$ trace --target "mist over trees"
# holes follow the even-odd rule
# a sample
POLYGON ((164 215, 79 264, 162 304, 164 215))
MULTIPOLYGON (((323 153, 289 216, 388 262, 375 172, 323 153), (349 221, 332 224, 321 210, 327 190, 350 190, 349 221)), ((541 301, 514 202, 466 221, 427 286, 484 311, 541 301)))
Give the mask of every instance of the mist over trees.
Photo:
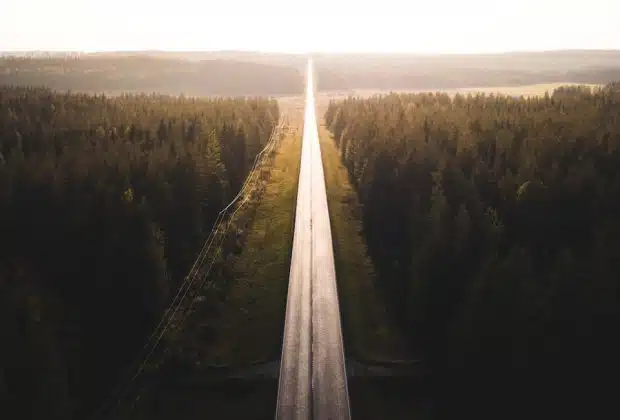
POLYGON ((378 89, 385 90, 431 90, 473 87, 506 86, 561 82, 603 84, 620 79, 620 52, 612 50, 588 51, 561 51, 533 52, 470 55, 460 54, 429 55, 415 54, 315 54, 314 61, 318 74, 318 90, 378 89))
POLYGON ((236 194, 258 152, 264 147, 279 119, 277 102, 259 98, 214 100, 141 95, 112 98, 82 94, 62 94, 39 88, 1 87, 0 92, 0 306, 0 414, 4 418, 84 419, 107 396, 122 370, 135 357, 192 264, 219 211, 236 194))
POLYGON ((587 87, 562 88, 545 97, 525 99, 491 95, 395 94, 331 102, 325 116, 363 205, 364 233, 382 281, 381 285, 431 373, 431 384, 441 417, 454 418, 469 414, 499 418, 558 418, 565 415, 595 416, 616 413, 612 384, 619 371, 617 330, 620 325, 620 218, 620 91, 618 83, 593 92, 587 87))
POLYGON ((126 92, 197 96, 280 95, 301 94, 303 90, 303 75, 298 69, 268 64, 230 60, 211 60, 193 61, 155 57, 144 54, 130 55, 54 57, 48 58, 16 57, 0 58, 0 84, 11 85, 39 86, 64 91, 74 91, 90 93, 117 93, 126 92))
POLYGON ((564 72, 503 69, 469 68, 457 67, 426 69, 413 66, 401 67, 374 68, 354 67, 345 70, 327 69, 319 69, 318 88, 325 91, 334 90, 350 90, 363 89, 392 91, 405 90, 439 90, 472 87, 514 86, 547 83, 568 83, 605 84, 620 78, 620 67, 595 69, 563 71, 564 72))
MULTIPOLYGON (((199 52, 136 51, 127 53, 107 52, 86 54, 50 53, 11 55, 0 56, 0 84, 42 86, 58 90, 97 93, 137 92, 195 96, 264 95, 299 95, 303 93, 303 75, 307 57, 303 55, 231 51, 199 52)), ((603 84, 620 79, 620 51, 554 51, 550 52, 473 55, 358 54, 313 54, 319 91, 343 91, 359 89, 406 90, 431 90, 473 87, 506 86, 561 82, 603 84)))

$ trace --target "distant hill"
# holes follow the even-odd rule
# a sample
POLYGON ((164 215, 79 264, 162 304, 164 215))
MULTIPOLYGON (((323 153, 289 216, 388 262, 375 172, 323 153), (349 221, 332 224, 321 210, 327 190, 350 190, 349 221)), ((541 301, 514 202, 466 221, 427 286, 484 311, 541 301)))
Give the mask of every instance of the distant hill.
POLYGON ((377 53, 369 54, 315 54, 314 58, 317 65, 340 70, 350 70, 352 65, 375 69, 398 68, 410 68, 414 66, 421 69, 453 69, 460 68, 498 70, 543 71, 564 71, 595 67, 613 67, 620 66, 620 50, 559 50, 557 51, 496 53, 490 54, 443 54, 439 55, 425 54, 381 54, 377 53))
MULTIPOLYGON (((83 53, 75 57, 76 53, 53 52, 44 59, 46 52, 24 53, 10 53, 14 55, 31 55, 29 60, 8 57, 0 58, 0 83, 9 84, 45 85, 56 89, 116 92, 123 91, 141 91, 201 96, 206 95, 295 95, 303 92, 303 77, 307 56, 299 54, 265 53, 246 51, 173 51, 143 51, 83 53)), ((381 54, 313 54, 318 78, 318 90, 353 91, 357 89, 384 89, 388 90, 411 89, 433 90, 475 87, 512 86, 546 83, 591 83, 602 84, 620 79, 620 50, 566 50, 560 51, 465 55, 381 54)))
POLYGON ((249 95, 284 95, 299 94, 303 92, 303 75, 297 68, 228 59, 208 59, 197 61, 156 57, 145 54, 98 54, 73 57, 27 58, 4 57, 0 59, 0 84, 42 86, 58 90, 117 93, 122 92, 153 92, 176 95, 201 96, 221 95, 226 96, 249 95))
POLYGON ((272 65, 277 65, 287 67, 294 67, 300 69, 304 69, 306 64, 307 56, 298 54, 276 53, 266 53, 251 51, 236 51, 232 50, 210 51, 172 51, 147 50, 143 51, 109 52, 99 52, 84 54, 85 57, 121 57, 130 55, 134 56, 137 55, 158 58, 193 61, 214 60, 229 60, 249 62, 272 65))
POLYGON ((315 65, 319 73, 319 89, 447 89, 480 86, 497 86, 565 82, 594 83, 605 83, 620 79, 620 51, 612 50, 569 50, 561 51, 465 55, 375 54, 314 54, 315 65), (326 81, 321 79, 321 72, 332 74, 326 81))
MULTIPOLYGON (((487 54, 392 54, 368 53, 364 54, 332 53, 313 54, 320 90, 373 89, 414 89, 455 88, 477 86, 517 85, 539 83, 573 82, 590 83, 604 83, 617 79, 620 72, 620 50, 560 50, 541 52, 522 52, 487 54)), ((302 72, 305 68, 307 55, 276 53, 264 53, 248 51, 178 52, 156 51, 142 51, 135 54, 195 61, 208 59, 223 60, 234 60, 295 68, 302 72)), ((91 55, 118 56, 125 53, 96 53, 91 55)))

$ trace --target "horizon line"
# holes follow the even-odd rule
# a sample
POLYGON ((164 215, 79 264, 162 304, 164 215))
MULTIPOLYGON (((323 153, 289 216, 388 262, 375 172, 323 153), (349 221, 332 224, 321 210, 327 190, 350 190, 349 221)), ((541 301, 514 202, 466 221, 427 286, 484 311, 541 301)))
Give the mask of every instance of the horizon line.
POLYGON ((256 49, 189 49, 185 50, 167 49, 108 49, 90 50, 68 49, 10 49, 8 50, 0 49, 0 55, 9 54, 31 54, 35 53, 42 54, 80 54, 84 55, 107 54, 156 53, 178 54, 225 53, 239 53, 269 55, 289 55, 298 56, 321 55, 383 55, 436 56, 485 56, 515 54, 573 53, 620 53, 620 48, 616 49, 594 48, 561 48, 559 49, 531 50, 513 50, 478 52, 429 52, 407 51, 305 51, 263 51, 256 49))

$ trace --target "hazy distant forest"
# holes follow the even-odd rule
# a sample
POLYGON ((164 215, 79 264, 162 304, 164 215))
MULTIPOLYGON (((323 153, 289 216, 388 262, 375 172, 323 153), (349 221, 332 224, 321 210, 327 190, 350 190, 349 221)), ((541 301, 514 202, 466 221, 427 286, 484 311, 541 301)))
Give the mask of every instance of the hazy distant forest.
POLYGON ((57 419, 85 418, 109 393, 121 369, 135 357, 183 279, 220 210, 237 193, 255 157, 268 140, 280 116, 276 102, 264 99, 188 99, 160 96, 125 96, 111 99, 100 96, 54 93, 45 89, 21 87, 0 88, 0 342, 0 412, 3 418, 34 418, 57 419))
MULTIPOLYGON (((102 53, 73 56, 58 54, 48 56, 18 57, 10 56, 0 57, 0 85, 18 85, 43 86, 58 90, 113 93, 128 92, 153 92, 166 94, 195 96, 218 95, 298 95, 303 93, 303 73, 305 66, 305 57, 291 55, 230 52, 198 53, 148 52, 130 53, 102 53)), ((318 89, 322 91, 348 91, 358 89, 447 89, 467 87, 499 86, 562 82, 604 84, 620 79, 620 53, 616 51, 561 51, 545 53, 523 53, 471 56, 349 55, 315 55, 314 60, 318 77, 318 89)))
POLYGON ((331 103, 325 115, 362 202, 366 239, 388 295, 413 343, 421 346, 444 410, 450 410, 450 419, 470 410, 487 410, 498 418, 520 418, 545 416, 611 414, 611 385, 619 373, 617 329, 620 323, 620 84, 613 84, 595 93, 586 88, 562 88, 542 98, 516 99, 505 96, 450 96, 442 94, 396 94, 331 103))
POLYGON ((55 90, 118 94, 124 92, 154 93, 175 95, 202 96, 270 95, 299 94, 303 93, 303 76, 297 69, 250 62, 240 62, 232 60, 209 60, 193 62, 138 55, 136 56, 65 58, 10 58, 0 59, 0 84, 11 85, 44 86, 55 90))

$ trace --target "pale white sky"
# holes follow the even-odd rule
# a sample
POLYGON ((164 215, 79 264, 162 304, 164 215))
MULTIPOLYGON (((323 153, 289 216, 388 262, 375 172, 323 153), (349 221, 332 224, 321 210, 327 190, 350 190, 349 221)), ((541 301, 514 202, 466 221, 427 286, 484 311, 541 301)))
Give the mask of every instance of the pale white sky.
POLYGON ((386 52, 401 51, 425 53, 463 53, 563 49, 620 49, 620 0, 526 0, 513 2, 498 0, 321 0, 171 0, 0 0, 0 51, 17 50, 80 50, 85 51, 155 49, 168 50, 199 50, 232 49, 295 52, 322 51, 375 51, 386 52))

